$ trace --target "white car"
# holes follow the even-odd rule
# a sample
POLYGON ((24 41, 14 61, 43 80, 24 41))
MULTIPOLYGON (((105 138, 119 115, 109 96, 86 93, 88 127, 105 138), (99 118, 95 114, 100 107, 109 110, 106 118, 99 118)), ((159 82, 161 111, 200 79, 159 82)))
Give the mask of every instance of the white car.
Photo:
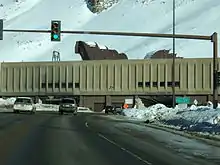
POLYGON ((18 97, 18 99, 17 97, 13 107, 13 111, 14 113, 25 112, 29 112, 33 114, 36 112, 36 107, 32 99, 33 98, 27 97, 18 97))

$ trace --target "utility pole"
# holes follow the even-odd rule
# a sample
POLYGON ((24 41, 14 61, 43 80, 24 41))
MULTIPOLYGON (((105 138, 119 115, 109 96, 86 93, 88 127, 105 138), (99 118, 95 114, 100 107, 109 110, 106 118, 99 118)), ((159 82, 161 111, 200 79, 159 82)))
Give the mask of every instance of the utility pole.
POLYGON ((172 69, 172 105, 174 109, 176 104, 175 95, 175 57, 176 59, 175 54, 175 0, 173 0, 173 54, 172 69))

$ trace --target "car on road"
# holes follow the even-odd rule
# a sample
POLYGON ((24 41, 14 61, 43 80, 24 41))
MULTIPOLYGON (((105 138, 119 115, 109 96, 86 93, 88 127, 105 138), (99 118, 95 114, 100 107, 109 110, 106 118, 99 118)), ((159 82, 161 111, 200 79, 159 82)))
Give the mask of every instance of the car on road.
POLYGON ((14 113, 25 112, 31 112, 29 113, 34 114, 36 111, 36 107, 32 98, 28 97, 17 97, 14 103, 13 107, 13 111, 14 113))
POLYGON ((105 113, 108 114, 110 113, 115 114, 120 114, 122 110, 123 109, 119 106, 113 105, 109 105, 105 107, 105 113))
POLYGON ((64 112, 67 113, 74 113, 72 114, 77 115, 77 108, 78 110, 77 104, 75 99, 71 98, 64 98, 60 100, 62 101, 61 102, 59 106, 59 114, 61 114, 61 116, 64 112))

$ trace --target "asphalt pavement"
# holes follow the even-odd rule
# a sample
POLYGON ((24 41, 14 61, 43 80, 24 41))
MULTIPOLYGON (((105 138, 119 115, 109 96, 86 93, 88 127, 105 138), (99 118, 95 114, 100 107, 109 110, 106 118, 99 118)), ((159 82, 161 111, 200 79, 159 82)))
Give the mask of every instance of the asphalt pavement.
MULTIPOLYGON (((115 121, 107 118, 103 118, 101 114, 84 113, 80 113, 76 116, 69 114, 61 116, 57 113, 37 113, 33 115, 25 113, 21 114, 5 113, 0 113, 0 165, 120 165, 124 164, 129 165, 195 165, 211 165, 220 164, 220 156, 209 158, 200 155, 190 154, 193 152, 182 152, 173 146, 169 147, 166 143, 159 140, 155 137, 163 134, 155 134, 153 130, 149 131, 144 131, 128 125, 123 121, 115 121)), ((209 146, 208 150, 215 150, 215 155, 218 150, 213 146, 209 146)), ((175 135, 167 133, 166 140, 175 135)))

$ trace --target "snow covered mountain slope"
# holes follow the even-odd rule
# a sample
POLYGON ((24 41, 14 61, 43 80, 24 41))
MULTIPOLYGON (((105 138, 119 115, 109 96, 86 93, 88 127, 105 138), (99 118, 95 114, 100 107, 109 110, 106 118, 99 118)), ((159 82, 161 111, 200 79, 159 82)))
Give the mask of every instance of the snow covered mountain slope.
MULTIPOLYGON (((172 33, 172 0, 121 0, 106 11, 96 14, 91 13, 84 0, 64 0, 60 1, 48 0, 16 0, 0 0, 0 17, 5 20, 4 25, 4 29, 49 29, 51 19, 58 19, 62 21, 62 30, 89 30, 142 32, 165 33, 172 33)), ((53 50, 60 51, 61 55, 61 60, 80 60, 80 55, 74 54, 74 45, 77 40, 90 41, 95 41, 101 44, 125 53, 132 59, 143 59, 146 53, 159 49, 172 49, 172 39, 151 38, 111 36, 79 35, 62 35, 62 42, 54 43, 50 42, 50 34, 18 33, 4 33, 4 40, 0 42, 0 61, 16 61, 51 60, 53 50)), ((177 19, 176 32, 178 33, 197 34, 210 35, 214 32, 220 32, 220 1, 216 0, 176 0, 176 21, 177 19)), ((212 57, 212 47, 211 42, 207 41, 185 40, 176 40, 176 50, 178 55, 190 58, 193 57, 212 57)))

